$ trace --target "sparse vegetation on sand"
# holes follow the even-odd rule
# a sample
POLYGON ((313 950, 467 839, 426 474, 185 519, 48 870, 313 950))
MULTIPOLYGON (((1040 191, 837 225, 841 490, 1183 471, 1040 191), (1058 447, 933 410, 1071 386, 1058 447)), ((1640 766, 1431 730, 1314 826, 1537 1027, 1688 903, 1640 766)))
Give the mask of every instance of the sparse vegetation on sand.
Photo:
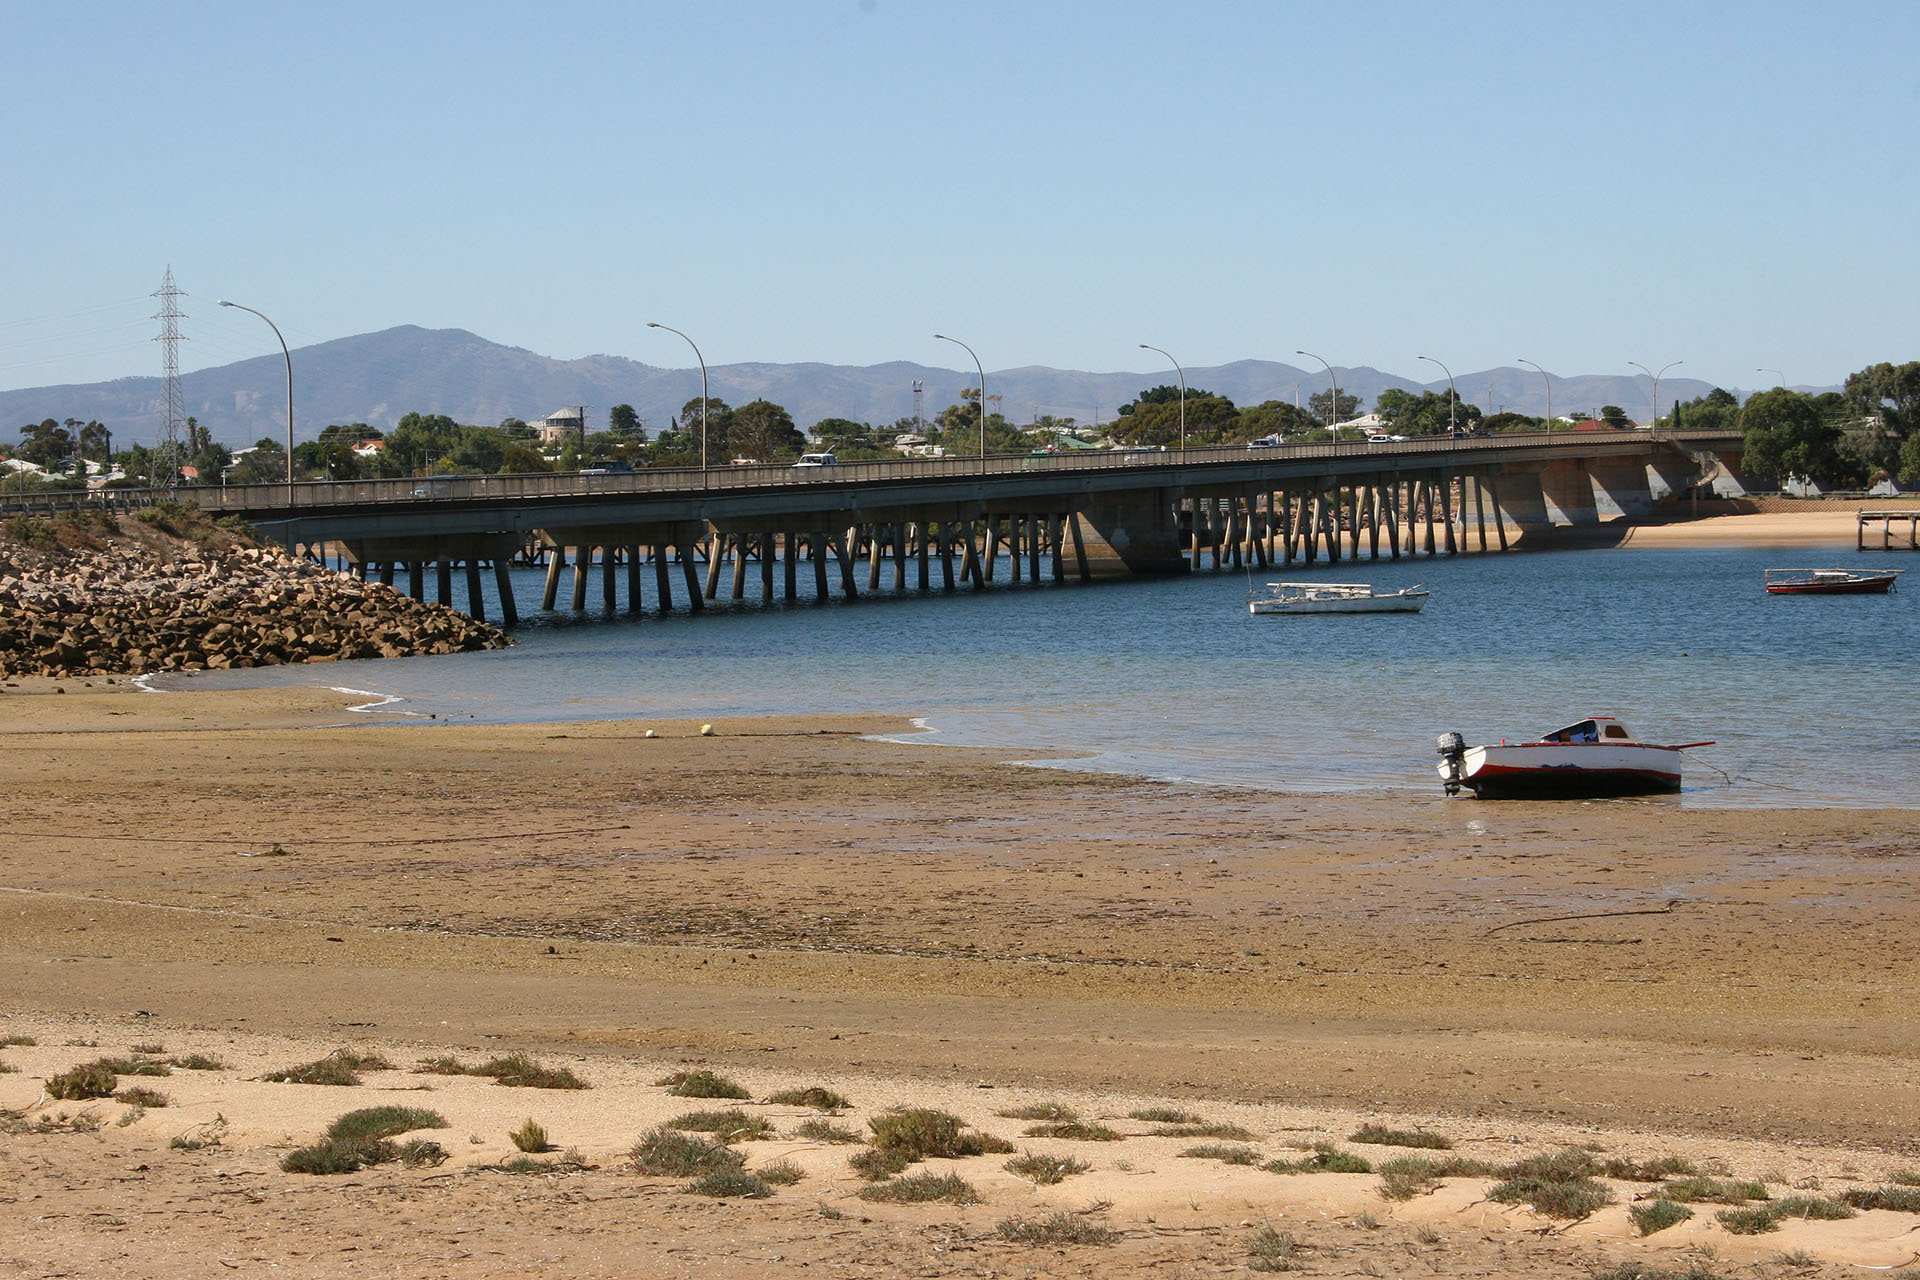
POLYGON ((1257 1138, 1253 1132, 1237 1124, 1197 1121, 1156 1128, 1149 1136, 1160 1137, 1194 1138, 1200 1137, 1231 1141, 1249 1142, 1257 1138))
POLYGON ((1013 1152, 1013 1145, 991 1135, 971 1130, 957 1117, 939 1110, 924 1108, 893 1108, 868 1120, 876 1149, 905 1153, 913 1160, 932 1158, 962 1158, 976 1155, 1013 1152))
POLYGON ((878 1182, 895 1176, 914 1164, 914 1157, 905 1151, 883 1149, 875 1147, 863 1150, 853 1155, 849 1160, 849 1167, 867 1181, 878 1182))
POLYGON ((735 1081, 706 1070, 696 1070, 688 1072, 676 1072, 656 1082, 672 1096, 703 1099, 748 1100, 752 1095, 735 1081))
POLYGON ((1436 1189, 1444 1177, 1486 1177, 1495 1174, 1494 1167, 1483 1162, 1458 1156, 1434 1157, 1404 1156, 1383 1162, 1376 1168, 1382 1178, 1380 1193, 1389 1200, 1407 1200, 1436 1189))
POLYGON ((724 1110, 690 1112, 665 1122, 665 1127, 678 1130, 713 1134, 717 1140, 728 1144, 771 1137, 775 1131, 774 1126, 764 1118, 750 1115, 736 1107, 724 1110))
POLYGON ((200 1071, 212 1071, 225 1070, 227 1065, 223 1060, 213 1056, 197 1053, 189 1053, 170 1057, 165 1061, 175 1069, 200 1071))
POLYGON ((1080 1117, 1076 1111, 1062 1104, 1051 1102, 1043 1102, 998 1110, 994 1114, 1001 1118, 1062 1123, 1078 1121, 1080 1117))
POLYGON ((1275 1159, 1261 1166, 1265 1171, 1278 1174, 1337 1173, 1372 1173, 1372 1164, 1362 1157, 1341 1151, 1331 1143, 1315 1144, 1311 1154, 1294 1161, 1275 1159))
POLYGON ((804 1171, 791 1161, 782 1159, 770 1162, 753 1171, 764 1181, 775 1186, 793 1185, 803 1180, 805 1176, 804 1171))
POLYGON ((541 1154, 553 1149, 545 1128, 529 1117, 522 1125, 508 1134, 509 1139, 518 1150, 532 1154, 541 1154))
POLYGON ((684 1188, 688 1193, 719 1198, 763 1199, 772 1196, 772 1186, 765 1178, 737 1169, 726 1169, 707 1174, 684 1188))
POLYGON ((1503 1203, 1528 1205, 1544 1216, 1568 1220, 1583 1218, 1614 1200, 1613 1191, 1594 1179, 1601 1169, 1591 1152, 1581 1148, 1569 1147, 1556 1152, 1529 1157, 1497 1171, 1502 1180, 1487 1192, 1489 1198, 1503 1203))
POLYGON ((1025 1152, 1006 1161, 1003 1167, 1008 1171, 1037 1185, 1056 1185, 1069 1176, 1087 1171, 1090 1167, 1089 1163, 1074 1156, 1045 1153, 1025 1152))
POLYGON ((1253 1271, 1271 1273, 1295 1270, 1301 1263, 1300 1256, 1303 1250, 1291 1233, 1278 1230, 1269 1224, 1261 1227, 1248 1243, 1248 1268, 1253 1271))
POLYGON ((888 1203, 923 1203, 940 1202, 959 1205, 980 1203, 980 1197, 971 1184, 956 1175, 938 1175, 931 1173, 922 1173, 862 1187, 857 1194, 863 1200, 888 1203))
POLYGON ((1881 1209, 1920 1214, 1920 1185, 1905 1183, 1874 1188, 1850 1188, 1842 1192, 1840 1198, 1845 1204, 1862 1209, 1881 1209))
POLYGON ((1204 1159, 1216 1160, 1230 1165, 1253 1166, 1260 1162, 1259 1153, 1251 1147, 1237 1144, 1205 1144, 1188 1148, 1179 1153, 1181 1158, 1204 1159))
POLYGON ((45 1089, 50 1099, 75 1101, 109 1097, 117 1086, 117 1076, 103 1060, 76 1066, 66 1071, 55 1074, 46 1081, 45 1089))
POLYGON ((570 1069, 547 1066, 525 1054, 517 1052, 496 1057, 470 1067, 451 1055, 423 1060, 413 1068, 414 1073, 493 1078, 497 1084, 509 1087, 582 1090, 591 1087, 570 1069))
POLYGON ((1693 1217, 1693 1211, 1682 1204, 1662 1198, 1638 1202, 1630 1206, 1629 1215, 1640 1236, 1650 1236, 1693 1217))
POLYGON ((1122 1140, 1123 1134, 1103 1124, 1077 1120, 1070 1120, 1036 1125, 1023 1131, 1023 1136, 1067 1140, 1109 1142, 1122 1140))
POLYGON ((1062 1211, 1044 1217, 1003 1219, 995 1226, 995 1233, 1000 1239, 1013 1243, 1043 1246, 1085 1245, 1095 1246, 1109 1245, 1120 1238, 1120 1233, 1086 1216, 1062 1211))
POLYGON ((149 1109, 166 1108, 169 1104, 169 1098, 148 1086, 132 1086, 118 1090, 112 1095, 114 1100, 133 1107, 149 1109))
POLYGON ((1183 1125, 1192 1125, 1201 1123, 1201 1117, 1192 1113, 1172 1108, 1154 1107, 1135 1110, 1129 1113, 1129 1118, 1149 1123, 1183 1125))
POLYGON ((664 1127, 647 1132, 630 1150, 629 1157, 636 1171, 644 1175, 660 1177, 695 1177, 731 1169, 740 1169, 744 1164, 744 1156, 725 1146, 664 1127))
POLYGON ((794 1128, 794 1136, 801 1139, 837 1145, 859 1143, 863 1140, 860 1134, 851 1128, 822 1118, 813 1118, 802 1122, 794 1128))
POLYGON ((1642 1162, 1626 1158, 1613 1158, 1601 1163, 1600 1173, 1608 1178, 1624 1181, 1653 1182, 1693 1175, 1698 1172, 1690 1162, 1680 1157, 1668 1155, 1642 1162))
POLYGON ((1440 1134, 1425 1130, 1405 1130, 1389 1128, 1369 1123, 1349 1136, 1349 1141, 1361 1144, 1383 1145, 1422 1149, 1450 1150, 1453 1145, 1451 1140, 1440 1134))
POLYGON ((448 1153, 436 1142, 422 1139, 396 1144, 385 1138, 339 1140, 328 1138, 309 1146, 297 1149, 282 1159, 281 1167, 284 1172, 318 1175, 349 1173, 380 1164, 397 1162, 412 1167, 438 1165, 448 1159, 448 1153))
POLYGON ((428 1109, 395 1105, 385 1105, 352 1111, 342 1115, 332 1122, 325 1135, 332 1141, 351 1142, 393 1137, 415 1130, 449 1128, 449 1122, 439 1113, 428 1109))
POLYGON ((842 1095, 824 1086, 815 1085, 802 1088, 783 1090, 769 1095, 767 1102, 778 1105, 805 1107, 825 1112, 843 1111, 851 1107, 852 1103, 842 1095))
POLYGON ((359 1072, 393 1070, 393 1064, 379 1054, 339 1049, 324 1058, 293 1067, 266 1073, 259 1078, 264 1081, 331 1086, 358 1086, 361 1082, 359 1072))

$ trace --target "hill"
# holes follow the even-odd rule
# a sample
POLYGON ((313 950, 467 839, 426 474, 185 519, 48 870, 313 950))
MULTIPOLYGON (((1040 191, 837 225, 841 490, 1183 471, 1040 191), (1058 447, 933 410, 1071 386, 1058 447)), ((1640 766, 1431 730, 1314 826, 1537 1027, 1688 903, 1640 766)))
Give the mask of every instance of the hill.
MULTIPOLYGON (((698 369, 665 369, 609 354, 564 361, 495 343, 464 330, 403 326, 300 348, 293 352, 296 439, 311 439, 329 423, 363 422, 385 429, 409 411, 443 413, 465 423, 494 424, 507 417, 536 419, 565 406, 586 404, 589 424, 603 424, 610 405, 633 404, 650 430, 660 430, 701 387, 698 369)), ((709 370, 710 394, 736 405, 761 397, 783 404, 803 428, 830 416, 883 424, 914 413, 913 383, 925 383, 924 410, 930 418, 977 383, 977 374, 900 361, 870 366, 750 363, 715 366, 709 370)), ((1171 369, 1101 373, 1029 367, 988 371, 988 388, 1010 420, 1021 422, 1046 414, 1104 423, 1145 388, 1177 381, 1171 369)), ((0 391, 0 430, 11 436, 23 423, 72 418, 103 421, 121 442, 153 442, 161 428, 161 379, 156 377, 0 391)), ((182 375, 186 410, 223 442, 238 444, 284 432, 285 364, 277 357, 265 356, 182 375)), ((1248 360, 1187 370, 1187 382, 1249 406, 1266 400, 1305 401, 1326 386, 1326 373, 1272 361, 1248 360)), ((1457 375, 1461 399, 1535 415, 1546 409, 1543 381, 1529 369, 1503 368, 1457 375)), ((1629 376, 1589 375, 1554 380, 1553 408, 1559 413, 1614 404, 1643 419, 1648 407, 1644 380, 1629 376)), ((1363 367, 1338 370, 1341 390, 1360 396, 1364 409, 1387 387, 1445 390, 1446 382, 1422 383, 1363 367)), ((1662 382, 1662 400, 1695 398, 1711 388, 1698 380, 1674 378, 1662 382)))

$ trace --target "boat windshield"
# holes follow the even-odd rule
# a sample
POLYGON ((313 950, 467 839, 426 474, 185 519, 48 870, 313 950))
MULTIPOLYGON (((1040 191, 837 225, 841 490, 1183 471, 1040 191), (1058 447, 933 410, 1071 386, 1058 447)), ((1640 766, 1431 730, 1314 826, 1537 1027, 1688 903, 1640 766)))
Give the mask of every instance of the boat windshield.
POLYGON ((1599 727, 1595 720, 1587 719, 1544 736, 1542 742, 1577 743, 1590 743, 1599 741, 1599 727))

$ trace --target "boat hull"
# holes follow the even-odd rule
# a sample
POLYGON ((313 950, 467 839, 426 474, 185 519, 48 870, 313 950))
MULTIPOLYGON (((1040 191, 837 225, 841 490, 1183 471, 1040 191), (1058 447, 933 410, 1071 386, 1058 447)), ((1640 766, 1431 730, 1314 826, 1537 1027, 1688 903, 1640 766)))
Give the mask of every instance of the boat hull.
POLYGON ((1481 798, 1593 798, 1675 793, 1682 789, 1682 754, 1675 748, 1641 744, 1567 743, 1536 743, 1474 748, 1465 751, 1459 783, 1481 798))
POLYGON ((1250 613, 1257 616, 1279 614, 1384 613, 1418 613, 1425 602, 1426 596, 1393 596, 1289 601, 1267 601, 1257 600, 1249 602, 1250 613))
POLYGON ((1893 588, 1895 578, 1891 575, 1834 582, 1806 581, 1775 582, 1767 583, 1765 589, 1769 594, 1818 595, 1851 594, 1886 594, 1893 588))

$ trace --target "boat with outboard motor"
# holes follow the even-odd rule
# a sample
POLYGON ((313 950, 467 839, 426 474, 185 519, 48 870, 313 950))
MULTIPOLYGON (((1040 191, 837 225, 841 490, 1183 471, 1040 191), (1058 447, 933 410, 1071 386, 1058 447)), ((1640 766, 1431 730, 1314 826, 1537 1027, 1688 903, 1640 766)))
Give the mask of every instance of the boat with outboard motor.
POLYGON ((1448 732, 1438 739, 1441 760, 1437 768, 1448 796, 1465 787, 1479 798, 1524 798, 1613 797, 1677 792, 1681 789, 1683 752, 1688 748, 1713 745, 1711 740, 1666 746, 1641 742, 1617 719, 1596 715, 1549 734, 1536 742, 1468 747, 1460 733, 1448 732))

